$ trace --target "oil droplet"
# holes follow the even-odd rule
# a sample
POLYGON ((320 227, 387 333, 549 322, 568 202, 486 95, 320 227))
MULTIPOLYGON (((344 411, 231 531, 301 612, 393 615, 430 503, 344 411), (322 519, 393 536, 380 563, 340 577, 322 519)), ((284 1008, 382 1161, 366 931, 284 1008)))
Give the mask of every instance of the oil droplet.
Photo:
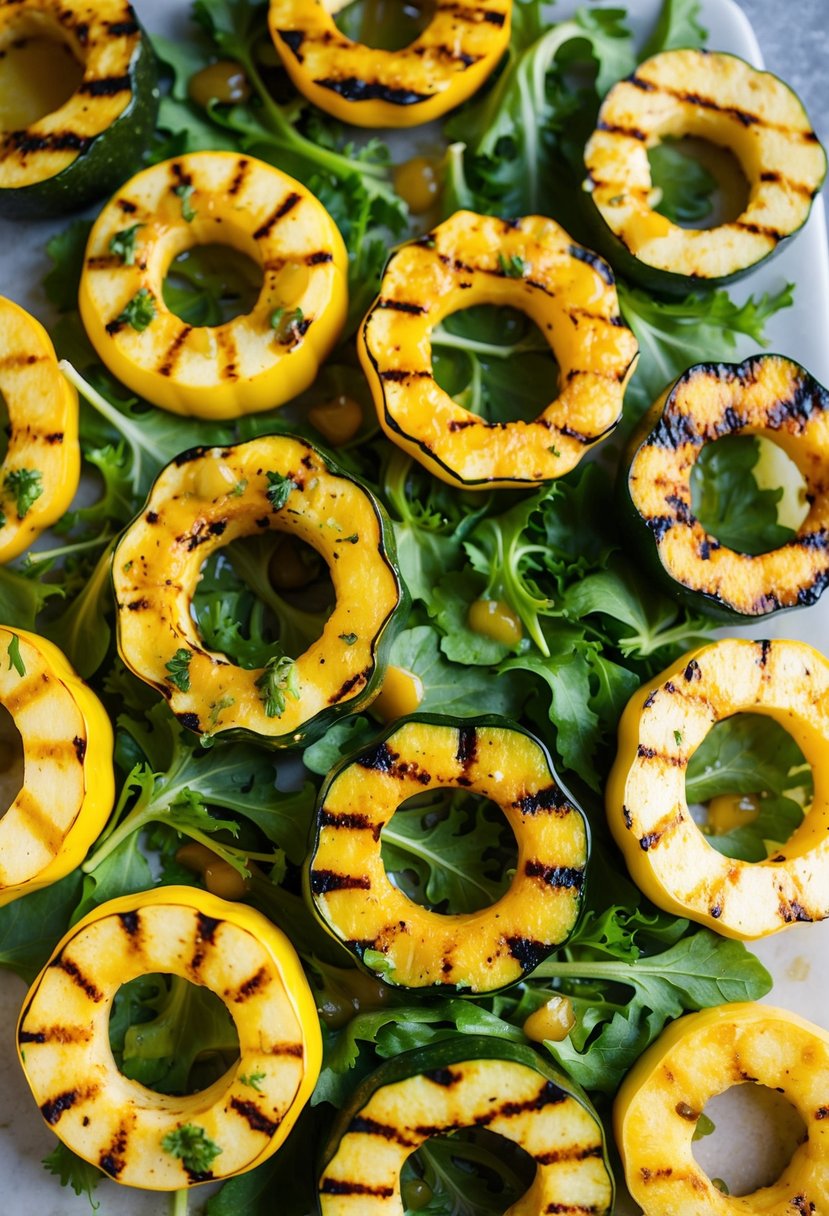
POLYGON ((797 956, 791 960, 786 972, 786 978, 792 981, 801 982, 808 980, 811 970, 811 964, 808 958, 804 956, 797 956))
POLYGON ((371 706, 371 712, 383 721, 391 722, 415 712, 422 701, 424 693, 422 681, 415 673, 399 667, 389 666, 381 690, 371 706))
POLYGON ((707 815, 707 828, 712 835, 724 835, 755 820, 759 814, 760 808, 759 799, 754 795, 720 795, 710 800, 707 815))
POLYGON ((214 856, 214 860, 203 870, 203 878, 208 891, 221 898, 233 901, 244 899, 248 891, 248 882, 235 868, 225 861, 218 859, 214 856))
POLYGON ((189 82, 188 89, 191 100, 205 109, 212 100, 225 104, 244 103, 249 100, 251 93, 250 85, 239 64, 231 60, 221 60, 209 65, 193 75, 189 82))
POLYGON ((307 266, 294 263, 288 263, 280 270, 273 283, 272 289, 274 298, 280 307, 287 309, 295 307, 305 295, 310 279, 310 272, 307 266))
POLYGON ((467 620, 469 627, 472 631, 508 646, 516 646, 523 638, 523 629, 521 620, 508 604, 498 600, 478 599, 471 604, 468 613, 467 620))
POLYGON ((522 1026, 526 1037, 538 1042, 549 1041, 563 1041, 577 1023, 570 999, 565 996, 554 996, 527 1018, 522 1026))
POLYGON ((420 215, 430 210, 437 202, 440 191, 440 181, 438 169, 434 161, 426 157, 415 157, 395 167, 394 172, 394 186, 396 191, 408 206, 412 214, 420 215))
POLYGON ((198 495, 203 499, 212 501, 230 493, 236 488, 238 481, 233 469, 223 460, 206 457, 200 464, 196 480, 196 487, 198 495))
POLYGON ((356 436, 363 424, 363 412, 358 402, 346 395, 340 395, 332 400, 310 408, 308 414, 309 420, 314 427, 331 445, 336 447, 343 446, 356 436))

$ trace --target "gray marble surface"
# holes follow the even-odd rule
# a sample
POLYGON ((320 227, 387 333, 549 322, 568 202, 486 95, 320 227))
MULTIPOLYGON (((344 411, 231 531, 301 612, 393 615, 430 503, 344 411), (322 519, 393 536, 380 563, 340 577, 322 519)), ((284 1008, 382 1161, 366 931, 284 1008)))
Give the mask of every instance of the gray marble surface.
POLYGON ((826 146, 829 141, 829 0, 737 0, 753 25, 768 68, 783 78, 800 96, 806 107, 816 131, 826 146))

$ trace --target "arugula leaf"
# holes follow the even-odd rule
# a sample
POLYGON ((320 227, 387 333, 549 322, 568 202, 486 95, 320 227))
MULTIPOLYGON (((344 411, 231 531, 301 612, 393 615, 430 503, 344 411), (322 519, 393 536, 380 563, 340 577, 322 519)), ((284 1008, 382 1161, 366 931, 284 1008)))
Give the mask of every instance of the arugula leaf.
POLYGON ((619 281, 617 285, 621 311, 626 323, 633 331, 640 345, 640 360, 626 394, 625 405, 633 419, 651 405, 666 387, 672 384, 693 363, 726 361, 736 353, 738 335, 746 335, 755 345, 766 346, 765 325, 773 315, 793 304, 794 286, 789 284, 776 293, 768 293, 758 298, 751 296, 741 305, 735 304, 725 290, 704 294, 690 294, 682 301, 660 301, 644 291, 619 281))
POLYGON ((518 1147, 501 1137, 482 1129, 466 1129, 449 1135, 432 1137, 407 1159, 401 1171, 401 1194, 408 1216, 499 1216, 506 1210, 504 1205, 516 1203, 528 1191, 533 1179, 533 1167, 518 1147))
POLYGON ((57 585, 48 583, 37 577, 32 577, 29 572, 19 572, 6 566, 0 568, 0 619, 7 622, 14 622, 18 628, 34 629, 37 616, 50 598, 62 595, 62 589, 57 585))
POLYGON ((46 252, 52 262, 52 267, 45 277, 43 284, 48 300, 61 312, 69 312, 77 309, 79 288, 92 221, 82 219, 71 222, 68 226, 51 237, 46 244, 46 252))
POLYGON ((85 678, 92 676, 100 667, 108 652, 111 639, 111 629, 108 618, 114 611, 110 587, 111 566, 114 541, 111 541, 90 574, 85 578, 62 613, 41 623, 38 628, 62 650, 78 673, 85 678))
POLYGON ((327 1123, 305 1111, 291 1131, 281 1151, 247 1173, 231 1178, 207 1201, 206 1216, 273 1216, 275 1209, 287 1216, 313 1216, 316 1180, 314 1170, 321 1140, 325 1137, 327 1123))
POLYGON ((325 776, 345 757, 357 751, 370 741, 376 732, 375 726, 364 716, 355 716, 334 723, 318 741, 307 747, 303 753, 303 763, 310 772, 325 776))
POLYGON ((166 1134, 162 1139, 161 1144, 164 1151, 176 1158, 181 1159, 186 1169, 195 1173, 208 1173, 215 1158, 221 1154, 222 1148, 211 1140, 202 1126, 191 1123, 187 1123, 166 1134))
POLYGON ((761 554, 784 545, 794 538, 797 530, 778 524, 778 505, 785 494, 783 487, 761 489, 752 473, 760 460, 761 450, 756 437, 735 435, 704 446, 691 471, 692 510, 705 530, 726 546, 739 552, 750 554, 761 554))
POLYGON ((4 480, 4 489, 14 498, 18 517, 23 520, 34 503, 43 494, 42 475, 39 470, 23 468, 16 468, 7 473, 4 480))
POLYGON ((18 634, 14 634, 11 639, 7 647, 8 663, 8 671, 14 669, 20 677, 26 675, 26 667, 20 652, 20 642, 18 634))
POLYGON ((515 717, 526 694, 522 681, 514 676, 494 680, 490 668, 468 668, 447 662, 441 654, 437 636, 432 628, 424 625, 403 631, 392 644, 390 663, 418 676, 425 691, 419 709, 424 712, 438 712, 459 717, 478 716, 482 714, 500 714, 507 717, 515 717))
POLYGON ((690 225, 706 219, 711 213, 712 208, 711 197, 717 185, 716 180, 699 161, 684 153, 681 142, 665 139, 647 151, 654 186, 659 192, 660 198, 655 208, 659 213, 676 223, 690 225))
POLYGON ((641 53, 641 61, 663 51, 677 49, 704 47, 709 33, 699 22, 701 5, 699 0, 663 0, 659 16, 655 26, 641 53))
POLYGON ((56 883, 18 898, 0 908, 0 968, 9 970, 20 976, 27 984, 31 984, 68 926, 73 909, 77 903, 82 881, 81 873, 76 870, 56 883))
POLYGON ((93 1193, 100 1182, 105 1176, 98 1168, 76 1155, 63 1142, 58 1142, 52 1152, 42 1159, 42 1163, 48 1172, 59 1177, 61 1187, 71 1186, 76 1196, 86 1194, 93 1213, 101 1207, 100 1201, 94 1201, 93 1193))

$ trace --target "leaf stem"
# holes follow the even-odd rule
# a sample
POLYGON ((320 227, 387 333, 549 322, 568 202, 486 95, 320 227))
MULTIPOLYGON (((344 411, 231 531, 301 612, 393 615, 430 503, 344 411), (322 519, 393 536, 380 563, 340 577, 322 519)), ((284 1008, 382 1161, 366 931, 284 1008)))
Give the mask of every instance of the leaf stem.
POLYGON ((170 1193, 169 1212, 170 1216, 188 1216, 189 1206, 189 1189, 181 1189, 170 1193))

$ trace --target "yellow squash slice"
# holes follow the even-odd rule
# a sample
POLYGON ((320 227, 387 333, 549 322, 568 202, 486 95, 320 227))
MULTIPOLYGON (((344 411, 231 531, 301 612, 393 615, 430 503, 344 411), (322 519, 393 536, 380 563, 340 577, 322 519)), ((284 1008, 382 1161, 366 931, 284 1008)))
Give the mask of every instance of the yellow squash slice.
POLYGON ((9 713, 22 739, 24 771, 22 788, 0 819, 0 906, 58 880, 77 867, 106 823, 114 801, 113 736, 109 718, 97 697, 78 677, 55 645, 33 634, 6 626, 0 628, 0 703, 9 713))
POLYGON ((167 886, 105 902, 68 931, 28 993, 18 1025, 18 1049, 26 1077, 45 1121, 71 1150, 122 1184, 158 1191, 170 1191, 244 1172, 267 1159, 282 1144, 314 1088, 321 1063, 321 1039, 314 999, 289 938, 256 910, 220 899, 198 888, 167 886), (112 999, 123 984, 146 973, 172 974, 211 989, 225 1003, 238 1031, 240 1059, 210 1088, 185 1096, 159 1094, 124 1076, 115 1065, 108 1039, 112 999), (182 1131, 211 1145, 211 1168, 199 1169, 176 1152, 177 1136, 182 1131))
POLYGON ((136 393, 172 412, 208 418, 229 418, 278 406, 308 387, 339 336, 347 311, 347 253, 336 225, 317 198, 287 174, 250 156, 209 151, 182 156, 147 168, 126 183, 98 217, 89 239, 80 287, 80 311, 90 339, 106 366, 136 393), (252 311, 217 326, 190 327, 165 306, 163 281, 175 257, 198 244, 228 244, 262 266, 263 286, 252 311))
POLYGON ((829 1194, 829 1105, 826 1098, 829 1073, 829 1033, 792 1013, 760 1004, 742 1003, 717 1007, 683 1017, 671 1025, 638 1061, 621 1086, 614 1108, 614 1128, 629 1191, 646 1216, 794 1216, 825 1216, 829 1194), (693 1139, 697 1121, 709 1099, 737 1084, 758 1084, 782 1093, 796 1109, 806 1127, 806 1137, 779 1178, 772 1185, 739 1197, 726 1196, 694 1160, 693 1139))
POLYGON ((634 695, 621 717, 617 755, 605 793, 610 827, 636 883, 656 905, 678 916, 688 917, 728 937, 747 940, 768 936, 796 922, 820 920, 829 916, 829 661, 808 645, 797 641, 724 639, 683 657, 634 695), (716 722, 741 712, 762 713, 778 721, 793 737, 812 766, 815 786, 812 805, 796 833, 765 861, 752 863, 725 856, 712 847, 693 820, 686 801, 685 780, 688 761, 716 722))
POLYGON ((597 128, 585 147, 587 182, 601 237, 618 271, 655 290, 684 293, 701 284, 715 285, 748 273, 805 223, 826 171, 826 157, 799 99, 784 82, 727 53, 681 49, 662 52, 640 64, 634 75, 611 88, 600 110, 597 128), (666 137, 694 136, 723 146, 735 154, 749 183, 749 203, 736 219, 709 229, 684 229, 656 212, 651 204, 653 184, 647 151, 666 137))
POLYGON ((623 394, 639 353, 636 338, 622 323, 612 270, 601 258, 576 243, 552 220, 535 216, 510 221, 460 211, 422 238, 404 245, 388 262, 378 298, 361 326, 357 350, 374 396, 380 422, 389 438, 445 482, 467 489, 532 486, 571 472, 592 445, 612 431, 621 417, 623 394), (492 423, 458 405, 435 381, 430 333, 449 314, 480 304, 518 307, 540 327, 559 365, 560 392, 538 418, 530 422, 492 423))
POLYGON ((539 741, 511 722, 495 718, 463 720, 418 715, 395 725, 380 742, 334 771, 321 795, 307 879, 311 897, 326 928, 372 970, 366 951, 381 953, 383 966, 378 971, 385 982, 410 988, 448 987, 467 994, 487 993, 518 982, 571 934, 580 911, 589 838, 583 813, 558 782, 548 753, 539 741), (413 903, 388 879, 381 855, 381 833, 402 802, 428 789, 462 788, 499 803, 515 835, 518 851, 515 877, 506 893, 491 906, 470 914, 443 915, 413 903))
POLYGON ((40 534, 63 516, 77 491, 80 475, 80 450, 78 440, 78 395, 61 374, 50 338, 39 322, 11 300, 0 297, 0 393, 8 411, 8 447, 0 468, 0 564, 19 556, 40 534))
POLYGON ((378 49, 354 42, 339 31, 331 13, 331 6, 312 0, 270 0, 269 23, 274 44, 284 66, 299 91, 320 108, 347 123, 366 127, 407 127, 435 120, 468 99, 494 71, 509 45, 512 0, 467 0, 462 4, 439 2, 427 27, 409 46, 393 51, 378 49))

